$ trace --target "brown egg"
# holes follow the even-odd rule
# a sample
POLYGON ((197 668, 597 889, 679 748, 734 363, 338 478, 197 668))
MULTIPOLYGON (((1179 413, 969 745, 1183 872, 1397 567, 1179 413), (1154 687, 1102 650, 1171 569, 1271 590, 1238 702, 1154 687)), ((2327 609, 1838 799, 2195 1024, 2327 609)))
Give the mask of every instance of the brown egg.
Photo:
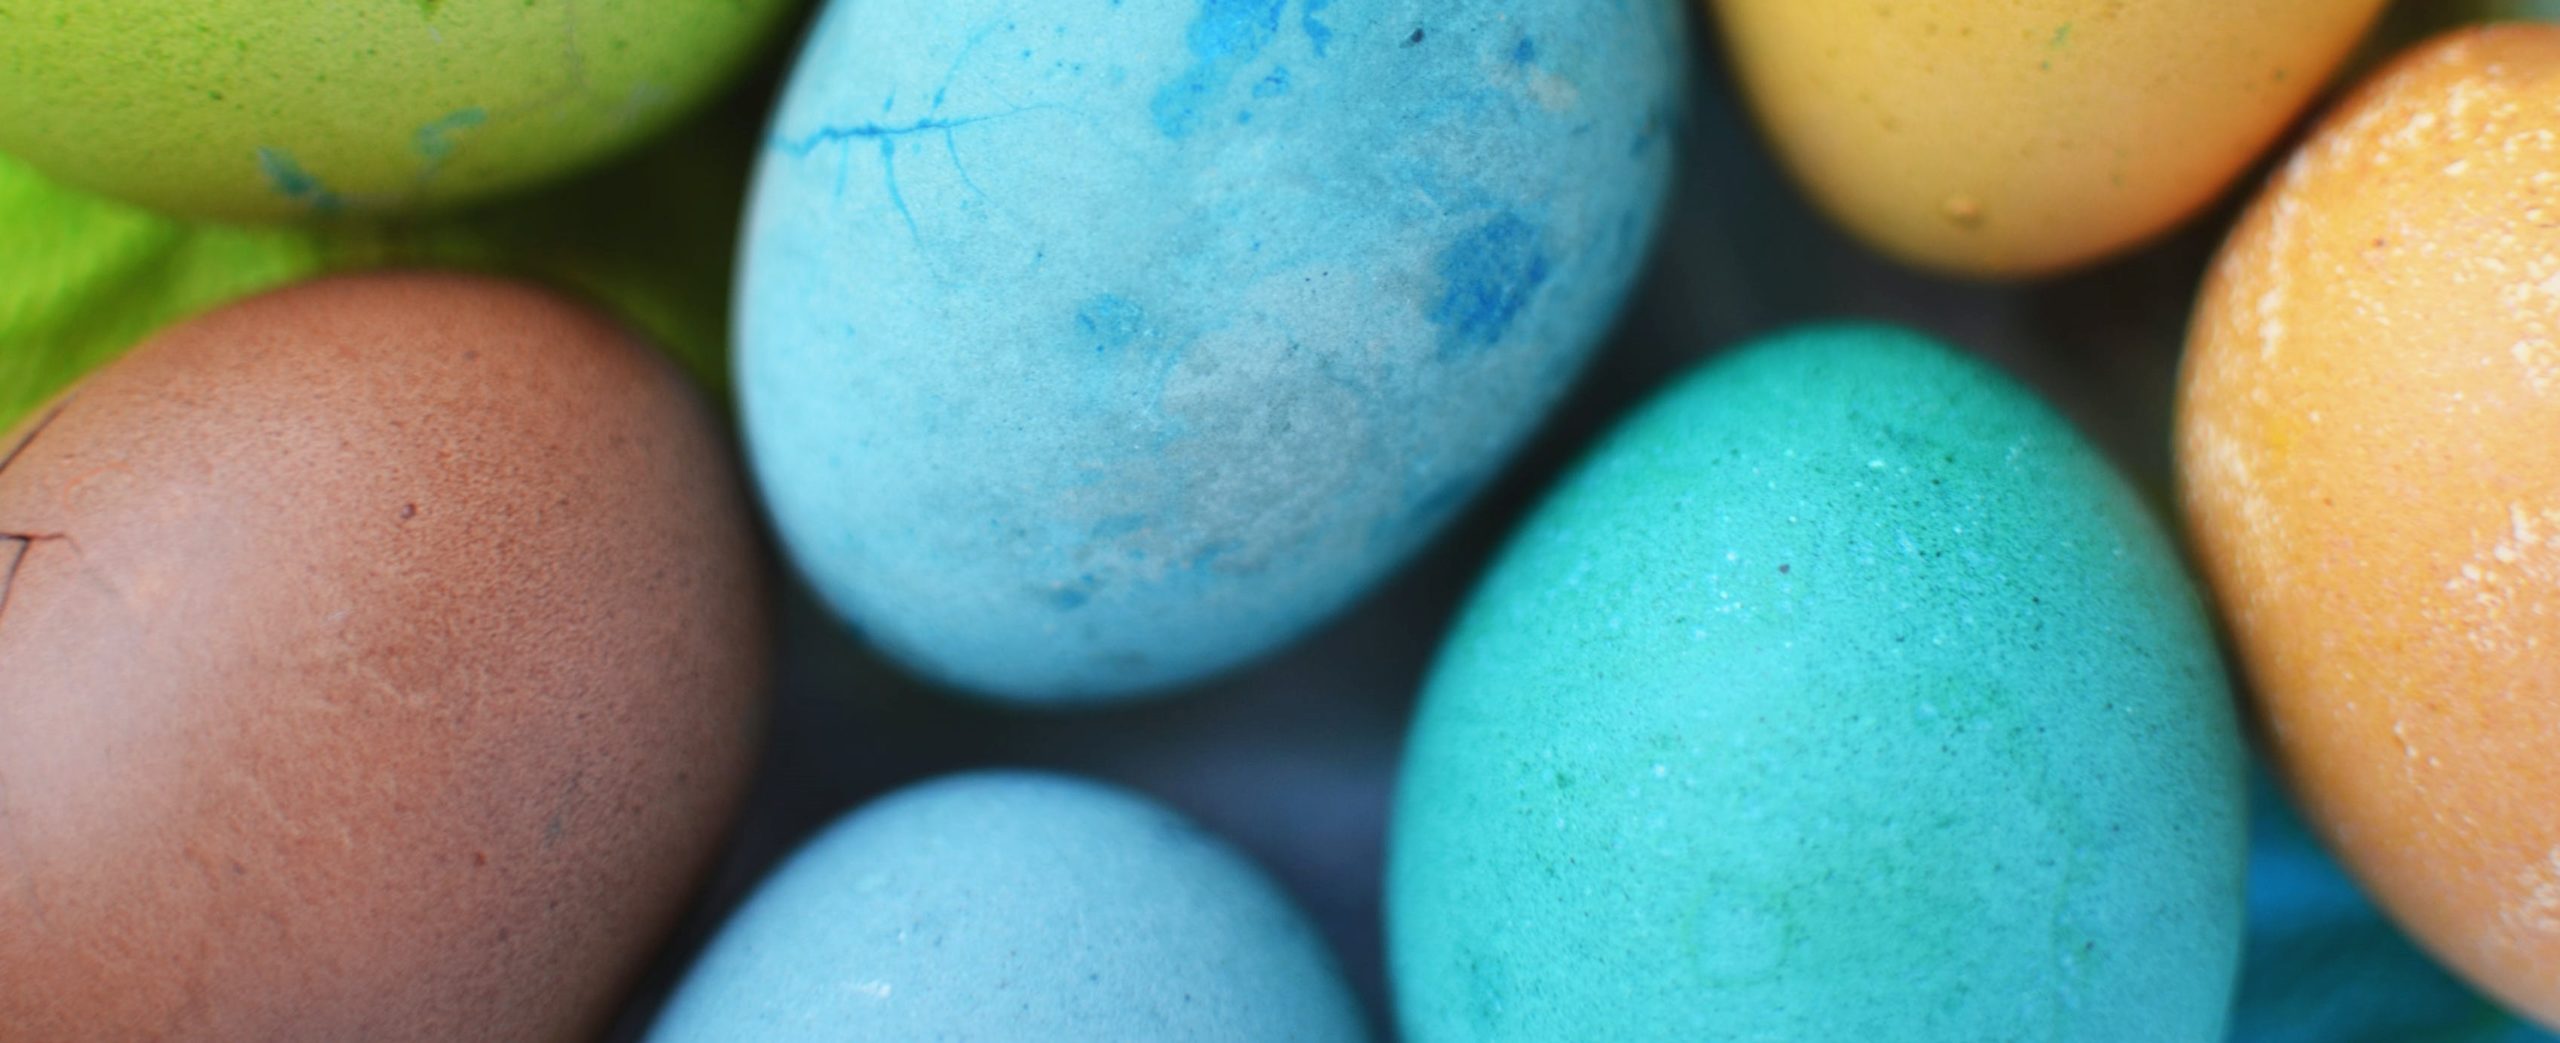
POLYGON ((2560 1028, 2560 338, 2560 26, 2516 26, 2457 34, 2417 48, 2347 99, 2291 160, 2241 224, 2211 275, 2192 331, 2179 410, 2178 453, 2186 515, 2245 662, 2278 763, 2322 835, 2385 907, 2435 954, 2513 1006, 2560 1028))
POLYGON ((170 329, 80 386, 0 445, 0 1036, 10 1041, 570 1040, 598 1032, 705 872, 743 791, 760 727, 767 637, 761 568, 739 482, 711 417, 671 369, 602 318, 540 292, 484 279, 414 274, 328 280, 258 297, 170 329))

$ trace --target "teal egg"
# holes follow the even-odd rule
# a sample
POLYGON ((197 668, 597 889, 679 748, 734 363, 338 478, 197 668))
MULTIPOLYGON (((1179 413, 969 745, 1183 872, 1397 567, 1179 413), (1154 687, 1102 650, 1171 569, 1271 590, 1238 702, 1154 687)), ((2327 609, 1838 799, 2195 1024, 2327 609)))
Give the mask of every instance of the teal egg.
POLYGON ((1322 943, 1292 903, 1242 856, 1186 820, 1132 793, 1067 777, 1019 772, 954 776, 902 790, 843 820, 792 857, 727 923, 678 988, 648 1037, 651 1043, 1008 1043, 1244 1041, 1362 1043, 1367 1037, 1355 1002, 1322 943))
POLYGON ((2243 750, 2211 629, 2172 545, 2126 483, 2062 419, 1995 371, 1919 336, 1890 329, 1835 326, 1781 335, 1696 372, 1627 421, 1547 498, 1472 598, 1433 671, 1410 745, 1394 828, 1387 894, 1391 969, 1402 1025, 1410 1042, 1591 1040, 2218 1041, 2229 1013, 2241 949, 2246 797, 2243 750))

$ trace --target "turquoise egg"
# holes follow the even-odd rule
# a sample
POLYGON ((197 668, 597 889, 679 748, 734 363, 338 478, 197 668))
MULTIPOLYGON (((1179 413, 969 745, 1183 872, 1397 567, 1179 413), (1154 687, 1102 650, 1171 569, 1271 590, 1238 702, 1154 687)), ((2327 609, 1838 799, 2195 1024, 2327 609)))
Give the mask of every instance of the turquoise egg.
POLYGON ((918 1041, 1180 1043, 1213 1040, 1355 1043, 1366 1038, 1363 1021, 1332 959, 1295 907, 1243 858, 1187 821, 1133 794, 1072 778, 1028 773, 981 773, 928 782, 893 794, 836 824, 787 861, 724 926, 678 988, 648 1037, 654 1043, 910 1043, 918 1041))
POLYGON ((968 690, 1020 701, 1100 700, 1162 690, 1235 666, 1310 629, 1405 560, 1485 484, 1574 377, 1631 290, 1666 198, 1685 69, 1685 20, 1677 0, 1543 0, 1455 5, 1427 0, 964 0, 909 4, 837 0, 827 6, 799 58, 758 161, 739 285, 737 378, 752 465, 787 554, 834 609, 910 668, 968 690))
POLYGON ((1410 1043, 1469 1041, 1829 1040, 2219 1043, 2240 959, 2245 864, 2244 757, 2213 633, 2171 543, 2126 484, 2065 422, 1994 370, 1916 335, 1884 328, 1834 326, 1777 336, 1694 373, 1625 422, 1546 499, 1469 602, 1430 677, 1400 786, 1388 880, 1390 972, 1410 1043))

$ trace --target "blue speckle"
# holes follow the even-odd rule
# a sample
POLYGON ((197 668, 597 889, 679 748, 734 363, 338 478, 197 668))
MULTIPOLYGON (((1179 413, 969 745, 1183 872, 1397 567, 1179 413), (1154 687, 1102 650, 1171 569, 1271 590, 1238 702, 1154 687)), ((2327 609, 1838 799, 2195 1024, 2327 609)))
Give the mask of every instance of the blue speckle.
POLYGON ((1255 85, 1252 93, 1256 99, 1268 99, 1287 93, 1290 88, 1290 71, 1284 66, 1275 68, 1271 74, 1255 85))
POLYGON ((414 137, 413 146, 417 153, 431 164, 440 163, 449 156, 457 144, 452 135, 480 126, 486 122, 487 115, 484 109, 477 107, 467 107, 453 112, 419 128, 414 137))
POLYGON ((1461 237, 1441 253, 1437 267, 1446 287, 1428 318, 1443 331, 1440 355, 1445 358, 1488 348, 1500 342, 1517 316, 1551 274, 1540 231, 1515 214, 1505 213, 1461 237))
POLYGON ((1214 91, 1224 86, 1243 65, 1259 55, 1276 37, 1287 0, 1200 0, 1200 9, 1188 31, 1187 42, 1195 60, 1191 68, 1159 91, 1150 108, 1160 132, 1170 138, 1187 137, 1197 120, 1201 103, 1214 91))
POLYGON ((1315 55, 1319 58, 1325 58, 1333 33, 1331 29, 1318 20, 1319 14, 1332 4, 1332 0, 1305 0, 1305 7, 1301 20, 1302 31, 1308 36, 1315 55))
POLYGON ((1145 330, 1145 313, 1138 305, 1116 295, 1104 294, 1090 299, 1079 308, 1076 318, 1077 330, 1093 344, 1095 352, 1100 353, 1127 346, 1138 338, 1145 330))
POLYGON ((1053 589, 1046 594, 1046 601, 1058 611, 1073 611, 1087 604, 1098 584, 1094 576, 1087 574, 1074 583, 1053 589))
POLYGON ((1532 39, 1524 37, 1515 48, 1512 57, 1515 64, 1525 66, 1534 64, 1537 58, 1537 47, 1532 39))
POLYGON ((337 212, 341 199, 317 178, 301 168, 289 153, 280 149, 261 147, 255 153, 262 173, 274 191, 287 198, 307 205, 316 213, 327 214, 337 212))

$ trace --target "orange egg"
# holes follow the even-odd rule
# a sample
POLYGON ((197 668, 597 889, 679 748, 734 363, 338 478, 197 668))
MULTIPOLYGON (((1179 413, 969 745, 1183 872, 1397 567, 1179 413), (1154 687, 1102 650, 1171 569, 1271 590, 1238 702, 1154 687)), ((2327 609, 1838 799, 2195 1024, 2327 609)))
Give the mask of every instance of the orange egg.
POLYGON ((2114 255, 2166 231, 2213 199, 2271 144, 2325 83, 2384 5, 2375 0, 1712 0, 1739 78, 1777 151, 1818 204, 1874 247, 1914 264, 1974 276, 2031 277, 2114 255))
POLYGON ((2184 509, 2250 675, 2275 757, 2324 838, 2403 926, 2472 981, 2546 1024, 2560 1027, 2560 339, 2560 26, 2509 26, 2458 33, 2414 49, 2352 95, 2284 167, 2238 228, 2210 277, 2192 331, 2179 406, 2178 451, 2184 509))

